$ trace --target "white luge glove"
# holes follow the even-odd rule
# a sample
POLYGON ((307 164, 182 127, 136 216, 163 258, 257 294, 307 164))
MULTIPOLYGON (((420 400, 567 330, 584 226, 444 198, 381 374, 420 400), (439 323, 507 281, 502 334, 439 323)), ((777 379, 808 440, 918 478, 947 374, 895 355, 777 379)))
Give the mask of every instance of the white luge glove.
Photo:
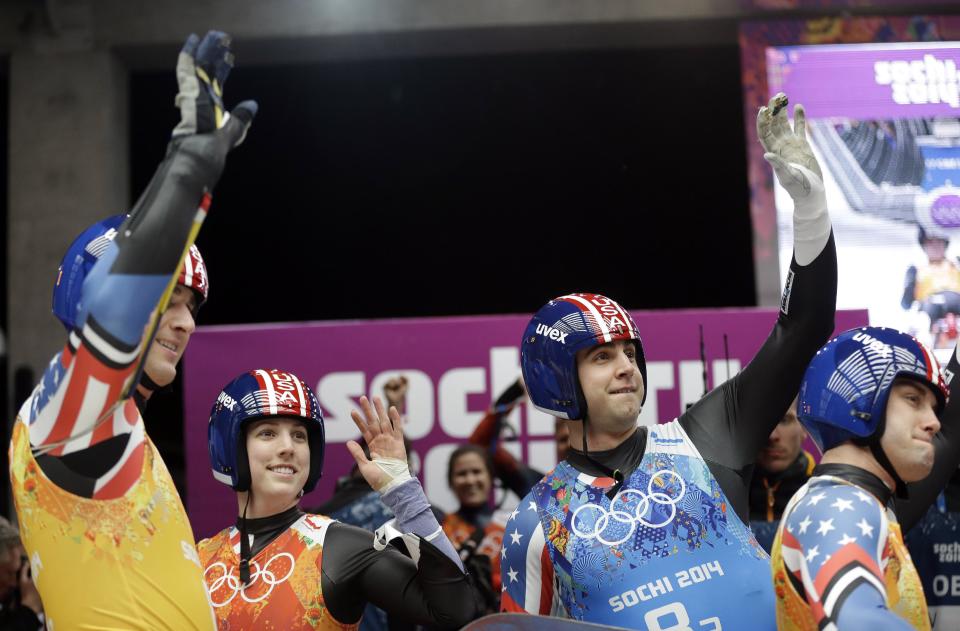
POLYGON ((772 98, 767 106, 760 108, 757 118, 757 135, 765 151, 764 157, 772 166, 779 182, 790 195, 794 203, 794 255, 799 265, 807 265, 817 257, 827 242, 831 230, 821 169, 806 138, 805 112, 801 104, 794 107, 794 125, 792 130, 787 117, 786 96, 780 92, 772 98))

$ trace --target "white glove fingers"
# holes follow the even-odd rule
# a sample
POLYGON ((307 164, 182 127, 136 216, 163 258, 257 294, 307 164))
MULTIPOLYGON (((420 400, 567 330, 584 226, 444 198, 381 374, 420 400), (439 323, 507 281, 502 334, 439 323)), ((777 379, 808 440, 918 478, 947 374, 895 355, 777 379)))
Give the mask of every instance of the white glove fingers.
POLYGON ((806 142, 806 131, 805 110, 802 105, 798 104, 794 107, 794 132, 797 137, 805 142, 806 142))

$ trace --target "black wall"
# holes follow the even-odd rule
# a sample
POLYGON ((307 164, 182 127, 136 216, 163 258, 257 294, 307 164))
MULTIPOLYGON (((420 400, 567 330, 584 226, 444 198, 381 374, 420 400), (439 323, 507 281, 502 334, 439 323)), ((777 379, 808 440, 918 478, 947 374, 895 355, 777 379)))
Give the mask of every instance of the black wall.
MULTIPOLYGON (((755 302, 738 48, 730 47, 389 60, 273 68, 244 68, 242 41, 238 47, 238 66, 225 87, 228 104, 255 97, 261 109, 245 144, 232 155, 199 241, 211 275, 211 299, 200 314, 200 324, 497 313, 530 313, 553 296, 572 291, 605 292, 632 309, 752 306, 755 302)), ((133 191, 143 190, 160 158, 179 113, 172 105, 177 85, 172 72, 131 77, 131 144, 133 191)), ((174 469, 182 440, 177 398, 158 399, 147 420, 151 434, 174 469)))

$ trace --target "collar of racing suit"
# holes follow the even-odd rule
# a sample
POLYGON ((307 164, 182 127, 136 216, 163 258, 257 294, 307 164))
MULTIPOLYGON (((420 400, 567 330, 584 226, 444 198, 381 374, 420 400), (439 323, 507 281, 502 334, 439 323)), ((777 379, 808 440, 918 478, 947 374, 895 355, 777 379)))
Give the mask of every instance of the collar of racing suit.
MULTIPOLYGON (((284 532, 305 513, 296 505, 285 511, 271 516, 259 518, 250 518, 246 520, 246 531, 248 535, 253 535, 253 544, 251 548, 251 558, 256 555, 278 536, 284 532)), ((236 524, 237 530, 241 529, 242 518, 238 517, 236 524)))
POLYGON ((870 492, 886 507, 892 507, 893 493, 879 477, 862 468, 847 464, 832 463, 816 465, 811 476, 829 475, 854 484, 870 492))
POLYGON ((566 457, 566 461, 577 470, 592 476, 601 477, 608 476, 610 473, 600 470, 590 459, 596 460, 612 470, 620 470, 626 479, 638 467, 643 457, 647 440, 647 434, 646 427, 639 427, 633 435, 613 449, 602 451, 589 451, 589 458, 581 451, 571 446, 566 457))

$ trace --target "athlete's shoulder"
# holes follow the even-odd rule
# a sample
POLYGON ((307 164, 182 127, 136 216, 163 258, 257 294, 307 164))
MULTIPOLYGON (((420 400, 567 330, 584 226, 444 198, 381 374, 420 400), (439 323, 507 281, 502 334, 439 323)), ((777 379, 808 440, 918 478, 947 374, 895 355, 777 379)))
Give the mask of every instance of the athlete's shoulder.
POLYGON ((206 564, 206 561, 215 555, 219 549, 229 542, 232 526, 225 529, 208 538, 204 538, 197 542, 196 548, 202 564, 206 564))
POLYGON ((323 545, 329 526, 339 522, 324 515, 310 513, 306 513, 298 520, 291 525, 291 529, 298 533, 307 542, 314 545, 323 545))
POLYGON ((826 476, 821 476, 810 480, 792 500, 783 518, 786 532, 803 547, 818 546, 823 549, 852 542, 859 539, 875 541, 880 532, 885 532, 887 520, 885 511, 877 498, 860 487, 826 476))

